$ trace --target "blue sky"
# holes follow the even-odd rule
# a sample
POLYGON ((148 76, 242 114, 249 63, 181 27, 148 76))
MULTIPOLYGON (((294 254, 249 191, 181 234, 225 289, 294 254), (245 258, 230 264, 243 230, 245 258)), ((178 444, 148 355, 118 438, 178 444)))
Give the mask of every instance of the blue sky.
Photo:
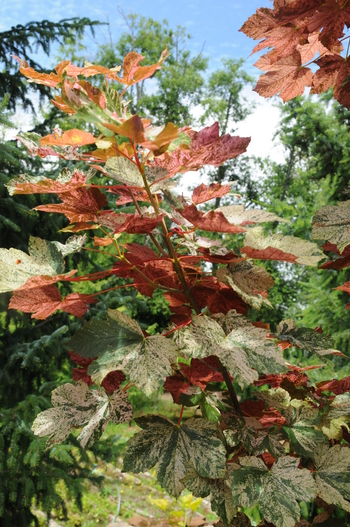
MULTIPOLYGON (((256 73, 252 65, 256 59, 255 57, 248 58, 254 44, 253 40, 238 32, 242 24, 259 7, 272 5, 269 0, 236 0, 230 1, 222 0, 99 0, 3 0, 0 4, 0 31, 7 30, 12 26, 38 20, 47 19, 54 21, 77 16, 86 16, 94 20, 109 21, 113 39, 117 39, 125 27, 124 22, 118 10, 118 6, 122 8, 125 13, 133 12, 159 20, 168 19, 172 27, 179 25, 185 26, 193 38, 190 45, 192 53, 197 53, 201 50, 204 43, 204 54, 210 58, 210 67, 216 69, 222 56, 248 59, 247 67, 251 73, 256 73)), ((96 30, 96 43, 103 43, 109 40, 108 32, 106 27, 101 27, 96 30)), ((96 44, 89 39, 89 44, 93 50, 96 44)))

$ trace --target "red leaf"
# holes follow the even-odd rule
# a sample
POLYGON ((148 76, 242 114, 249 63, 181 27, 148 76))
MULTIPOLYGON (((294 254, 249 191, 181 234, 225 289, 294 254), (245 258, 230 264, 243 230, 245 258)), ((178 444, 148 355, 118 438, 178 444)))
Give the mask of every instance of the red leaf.
POLYGON ((58 193, 58 197, 63 201, 59 204, 50 204, 37 206, 35 210, 65 214, 71 223, 75 222, 96 221, 96 214, 107 204, 107 200, 104 194, 97 188, 92 187, 88 189, 83 187, 67 192, 58 193))
POLYGON ((256 14, 252 15, 243 25, 239 30, 255 40, 260 39, 265 37, 267 32, 269 31, 277 25, 274 14, 273 10, 266 8, 260 8, 256 10, 256 14))
POLYGON ((77 129, 71 129, 59 136, 56 134, 50 134, 40 139, 41 146, 42 145, 71 146, 74 147, 82 146, 90 144, 94 144, 98 139, 94 137, 91 133, 87 132, 77 129))
MULTIPOLYGON (((335 289, 343 291, 349 294, 350 294, 350 282, 345 282, 344 284, 336 288, 335 289)), ((348 303, 345 307, 346 309, 350 309, 350 303, 348 303)))
POLYGON ((119 195, 121 197, 116 201, 116 205, 123 205, 127 203, 134 202, 130 192, 131 190, 136 201, 150 202, 147 192, 136 187, 125 186, 121 185, 117 185, 109 188, 109 192, 111 192, 119 195))
POLYGON ((183 374, 187 376, 191 384, 198 386, 203 390, 204 390, 209 382, 223 382, 223 378, 221 374, 218 370, 219 368, 219 364, 217 358, 213 355, 202 360, 192 359, 191 366, 181 365, 181 370, 183 374))
POLYGON ((220 136, 218 123, 209 127, 205 128, 199 132, 195 132, 191 130, 188 132, 193 138, 190 147, 180 147, 172 153, 165 153, 154 160, 153 166, 159 166, 167 169, 169 177, 177 173, 192 170, 197 170, 207 164, 215 166, 219 166, 229 159, 235 158, 240 154, 245 152, 250 142, 250 138, 243 138, 227 135, 220 136))
POLYGON ((316 384, 317 389, 317 393, 320 394, 325 391, 332 391, 335 395, 339 395, 350 391, 350 375, 340 380, 334 379, 330 381, 323 381, 316 384))
POLYGON ((175 403, 178 404, 179 399, 180 395, 186 391, 190 387, 190 383, 179 374, 177 374, 166 378, 164 385, 164 389, 169 392, 172 396, 175 403))
MULTIPOLYGON (((91 378, 87 373, 88 366, 96 359, 84 359, 79 355, 73 352, 68 352, 70 357, 71 361, 76 363, 81 368, 73 368, 72 371, 73 376, 73 380, 77 381, 81 380, 90 386, 94 384, 91 378)), ((107 374, 107 375, 103 380, 101 384, 106 390, 110 395, 119 388, 120 384, 126 380, 126 378, 122 371, 116 370, 107 374)))
POLYGON ((158 260, 158 257, 156 253, 150 248, 144 245, 142 245, 135 243, 130 243, 125 246, 129 253, 138 258, 141 262, 145 262, 149 261, 158 260))
POLYGON ((73 293, 65 297, 63 300, 57 288, 53 284, 29 289, 17 289, 11 299, 9 306, 10 309, 16 309, 28 313, 32 313, 32 318, 43 320, 50 316, 58 309, 69 313, 80 318, 88 311, 89 305, 98 302, 93 296, 83 294, 73 293))
MULTIPOLYGON (((265 464, 268 467, 269 471, 277 459, 270 454, 271 453, 265 452, 261 455, 261 456, 265 464)), ((271 526, 273 527, 273 524, 266 524, 271 526)))
POLYGON ((215 198, 220 198, 229 193, 231 189, 231 187, 227 185, 222 186, 220 183, 213 183, 208 186, 203 184, 194 189, 192 196, 192 204, 197 205, 203 203, 215 198))
POLYGON ((260 77, 254 90, 260 95, 267 98, 277 94, 282 98, 284 102, 303 94, 304 90, 306 86, 311 86, 313 77, 312 71, 308 68, 302 67, 300 53, 296 51, 291 55, 279 59, 270 69, 266 74, 260 77))
POLYGON ((86 176, 82 173, 75 171, 72 176, 71 180, 67 182, 62 182, 59 180, 53 180, 49 178, 44 178, 38 182, 34 182, 26 181, 21 184, 21 178, 14 180, 15 186, 14 194, 28 194, 55 193, 57 194, 65 192, 69 192, 80 188, 84 185, 86 180, 86 176))
POLYGON ((219 313, 223 313, 225 314, 232 309, 235 309, 238 313, 245 314, 247 313, 246 305, 230 286, 217 281, 215 277, 208 277, 192 288, 191 291, 200 309, 207 307, 212 314, 219 313))
POLYGON ((246 232, 246 230, 241 227, 234 225, 230 224, 222 212, 213 210, 205 213, 197 209, 195 205, 188 205, 183 209, 178 211, 181 215, 190 222, 196 227, 200 229, 212 232, 239 233, 246 232))
POLYGON ((253 401, 254 400, 250 400, 240 403, 240 407, 244 417, 253 417, 258 418, 262 417, 265 409, 265 402, 261 400, 253 401))
POLYGON ((123 213, 117 214, 111 211, 102 211, 95 219, 99 224, 113 230, 114 233, 125 232, 135 234, 141 233, 146 234, 152 232, 158 225, 164 216, 164 214, 158 215, 153 214, 140 216, 138 213, 132 214, 125 214, 123 213))

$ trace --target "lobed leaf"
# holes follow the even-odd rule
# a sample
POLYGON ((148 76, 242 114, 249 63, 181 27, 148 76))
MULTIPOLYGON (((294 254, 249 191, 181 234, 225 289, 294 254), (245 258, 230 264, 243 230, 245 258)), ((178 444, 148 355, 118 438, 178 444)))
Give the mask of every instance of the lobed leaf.
POLYGON ((316 213, 312 221, 312 231, 311 236, 315 239, 324 239, 338 247, 340 254, 342 254, 344 250, 350 243, 350 200, 343 202, 339 202, 337 206, 325 206, 316 213))
POLYGON ((143 430, 134 435, 129 441, 124 460, 124 470, 137 473, 147 470, 157 465, 157 478, 160 484, 172 495, 179 496, 184 488, 183 479, 186 475, 187 467, 189 461, 201 477, 213 479, 226 477, 226 450, 223 444, 218 426, 213 422, 200 418, 193 418, 189 419, 179 427, 164 417, 160 416, 147 416, 135 419, 137 423, 143 430))

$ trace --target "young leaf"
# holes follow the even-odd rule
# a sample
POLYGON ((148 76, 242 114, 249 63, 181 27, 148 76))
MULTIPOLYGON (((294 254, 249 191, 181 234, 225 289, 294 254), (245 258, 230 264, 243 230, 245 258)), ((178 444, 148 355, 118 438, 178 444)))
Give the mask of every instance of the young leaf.
POLYGON ((96 143, 97 139, 91 133, 87 132, 77 129, 72 129, 65 132, 64 131, 60 137, 56 134, 51 134, 41 138, 40 143, 41 145, 45 145, 66 146, 77 147, 96 143))
POLYGON ((48 436, 48 444, 61 443, 67 438, 74 428, 84 426, 78 438, 83 448, 93 443, 95 438, 99 437, 109 422, 118 423, 131 421, 132 415, 132 407, 127 398, 127 392, 117 391, 109 398, 104 389, 90 390, 86 384, 79 383, 75 385, 71 384, 61 385, 53 391, 51 399, 53 407, 40 413, 36 418, 32 427, 33 432, 40 437, 48 436))
POLYGON ((316 213, 312 221, 312 232, 311 234, 313 239, 324 239, 333 244, 336 244, 341 254, 350 243, 350 200, 342 202, 338 202, 338 206, 325 206, 316 213))
POLYGON ((265 260, 277 260, 293 263, 297 263, 303 265, 316 266, 319 261, 325 257, 316 244, 302 239, 290 236, 284 236, 280 234, 275 234, 265 237, 261 227, 257 227, 248 231, 245 239, 243 251, 248 257, 265 260))
MULTIPOLYGON (((181 216, 198 228, 204 230, 211 232, 240 233, 247 231, 239 226, 232 225, 225 217, 223 213, 216 210, 212 210, 205 213, 197 209, 195 205, 188 205, 178 211, 181 216)), ((177 221, 174 216, 174 221, 177 221)))
POLYGON ((39 275, 54 276, 64 271, 64 262, 62 254, 53 242, 49 242, 40 238, 30 237, 28 247, 29 255, 17 249, 0 249, 0 293, 14 290, 25 284, 31 278, 39 275))
POLYGON ((80 329, 67 344, 67 348, 85 358, 92 358, 99 357, 89 367, 88 372, 94 382, 101 383, 108 373, 115 370, 121 370, 130 377, 130 381, 134 383, 148 395, 162 385, 167 377, 172 372, 171 365, 177 357, 177 347, 172 340, 160 335, 145 337, 138 323, 127 315, 117 310, 109 310, 107 320, 91 320, 80 329))
POLYGON ((260 310, 263 304, 267 304, 269 307, 273 307, 266 297, 267 289, 271 288, 274 284, 274 281, 268 272, 262 267, 253 264, 247 261, 241 261, 237 262, 234 262, 228 265, 228 268, 222 268, 218 269, 216 275, 218 280, 229 284, 232 288, 247 304, 256 309, 260 310))
POLYGON ((331 348, 333 344, 333 340, 326 336, 309 328, 297 328, 293 319, 288 319, 279 323, 277 327, 278 338, 282 341, 288 341, 293 345, 320 356, 321 357, 328 355, 342 355, 342 353, 331 348))
POLYGON ((286 456, 277 460, 269 471, 262 460, 255 457, 244 457, 239 459, 241 468, 232 472, 232 491, 234 504, 246 507, 251 507, 258 504, 261 515, 269 522, 278 527, 294 527, 300 518, 300 510, 298 501, 311 501, 315 496, 315 483, 313 477, 307 469, 298 469, 299 459, 286 456))
POLYGON ((336 445, 330 448, 323 445, 319 447, 315 453, 316 477, 315 476, 317 491, 317 495, 328 503, 333 504, 342 509, 350 512, 350 481, 348 476, 350 469, 350 449, 340 445, 336 445))
POLYGON ((124 459, 124 470, 136 473, 148 470, 157 464, 157 478, 160 484, 172 495, 179 496, 184 488, 182 480, 186 475, 186 465, 191 462, 200 476, 212 479, 225 477, 226 471, 226 450, 223 445, 219 429, 215 423, 201 418, 191 418, 179 427, 164 417, 158 416, 144 416, 136 419, 136 423, 143 429, 130 439, 124 459))

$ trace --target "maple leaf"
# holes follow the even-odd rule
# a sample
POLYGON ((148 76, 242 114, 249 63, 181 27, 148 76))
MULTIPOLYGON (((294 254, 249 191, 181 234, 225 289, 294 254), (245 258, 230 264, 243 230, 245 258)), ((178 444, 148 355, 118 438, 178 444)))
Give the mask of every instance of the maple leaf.
MULTIPOLYGON (((211 494, 211 507, 213 511, 217 513, 224 523, 226 525, 234 526, 233 521, 237 511, 236 507, 234 507, 232 498, 230 474, 232 467, 228 466, 226 477, 225 479, 210 479, 199 475, 191 462, 186 463, 186 476, 181 480, 187 489, 195 496, 203 498, 211 494)), ((244 527, 243 523, 240 527, 244 527)))
POLYGON ((128 422, 132 419, 132 407, 127 398, 127 392, 117 391, 109 398, 104 389, 90 390, 86 384, 80 382, 76 384, 64 384, 55 389, 52 393, 51 399, 53 407, 40 413, 34 421, 32 428, 34 434, 40 437, 48 436, 48 444, 61 443, 67 438, 74 428, 84 426, 78 438, 82 447, 89 446, 99 437, 109 422, 117 423, 128 422))
POLYGON ((269 307, 273 307, 265 296, 267 289, 271 288, 275 283, 269 273, 262 267, 254 265, 247 261, 231 262, 227 268, 221 268, 217 270, 216 275, 218 280, 229 284, 236 293, 250 306, 260 310, 263 304, 267 304, 269 307))
POLYGON ((40 139, 41 146, 42 145, 71 146, 74 147, 82 146, 96 143, 97 140, 91 133, 76 129, 72 129, 65 132, 60 136, 56 134, 50 134, 40 139))
POLYGON ((321 42, 326 48, 331 49, 344 34, 344 24, 348 27, 350 26, 350 10, 347 2, 341 1, 339 2, 335 0, 329 0, 322 5, 317 6, 317 11, 310 16, 307 22, 308 30, 312 33, 316 31, 320 31, 320 34, 319 38, 321 42))
POLYGON ((226 313, 234 308, 238 313, 245 314, 247 313, 246 305, 235 291, 230 286, 218 282, 216 278, 212 277, 204 277, 200 283, 195 285, 191 290, 191 292, 200 308, 201 309, 208 307, 211 314, 222 313, 226 313))
POLYGON ((129 86, 152 76, 157 70, 161 68, 163 62, 168 58, 169 54, 167 47, 162 53, 158 62, 152 65, 146 66, 139 66, 139 63, 145 58, 135 51, 128 53, 124 59, 123 66, 123 78, 118 77, 117 80, 120 82, 129 86))
POLYGON ((82 173, 78 171, 74 171, 72 175, 70 173, 66 174, 67 173, 60 174, 56 180, 40 176, 36 177, 30 177, 22 174, 17 178, 12 179, 6 186, 10 195, 17 194, 38 194, 70 192, 83 187, 86 181, 86 176, 82 173))
POLYGON ((94 221, 96 221, 101 225, 113 230, 113 233, 119 233, 126 232, 135 234, 140 233, 146 234, 152 232, 158 225, 164 216, 164 214, 155 214, 152 208, 151 211, 146 211, 141 214, 136 213, 132 214, 116 213, 109 211, 103 211, 99 215, 94 217, 94 221))
POLYGON ((19 69, 22 74, 23 75, 28 78, 33 82, 55 88, 60 81, 61 83, 61 76, 58 75, 52 72, 48 74, 36 72, 33 68, 29 67, 28 63, 24 60, 15 55, 11 55, 14 59, 18 61, 20 65, 19 69))
POLYGON ((283 341, 287 340, 293 345, 301 348, 312 353, 315 353, 321 357, 328 355, 343 355, 342 353, 330 348, 333 344, 333 340, 328 337, 309 328, 297 328, 293 319, 286 319, 278 324, 277 328, 278 338, 283 341))
POLYGON ((167 169, 170 177, 177 173, 200 169, 202 166, 207 165, 219 166, 229 159, 232 159, 245 152, 250 142, 250 138, 242 138, 226 134, 222 136, 219 135, 219 126, 217 122, 211 126, 205 128, 198 132, 193 132, 193 136, 190 147, 182 148, 180 147, 173 152, 163 154, 153 161, 153 166, 155 166, 167 169))
POLYGON ((322 381, 316 384, 318 395, 324 391, 331 391, 337 395, 348 392, 350 391, 350 375, 340 380, 334 379, 330 381, 322 381))
POLYGON ((323 446, 319 447, 315 453, 315 459, 316 471, 315 478, 317 490, 317 495, 328 503, 335 505, 343 510, 350 512, 350 485, 348 475, 350 468, 350 450, 338 444, 330 448, 323 446))
POLYGON ((235 380, 243 387, 258 378, 256 371, 283 371, 284 367, 283 357, 272 342, 266 339, 266 331, 255 327, 240 315, 237 315, 230 332, 227 336, 217 322, 205 316, 201 317, 193 316, 193 324, 185 329, 183 335, 184 346, 183 351, 191 357, 198 358, 203 358, 215 355, 228 370, 235 380))
POLYGON ((334 419, 345 416, 350 417, 350 392, 337 395, 333 400, 330 406, 330 410, 327 418, 334 419))
POLYGON ((123 470, 135 473, 143 472, 157 465, 157 477, 159 484, 177 498, 185 487, 181 480, 186 476, 186 467, 188 462, 192 463, 199 475, 212 479, 225 477, 226 469, 226 450, 223 444, 217 424, 202 418, 191 418, 178 427, 164 417, 151 415, 135 419, 136 423, 143 429, 129 440, 124 460, 123 470))
POLYGON ((312 85, 313 74, 310 68, 302 67, 300 52, 295 50, 293 54, 279 59, 270 69, 266 74, 260 77, 254 90, 260 95, 267 98, 277 94, 281 97, 284 102, 303 94, 305 88, 312 85))
POLYGON ((259 8, 254 15, 248 18, 248 19, 239 30, 255 40, 260 39, 265 37, 267 32, 274 28, 276 24, 275 16, 273 10, 266 8, 259 8))
POLYGON ((134 383, 148 395, 162 385, 166 377, 172 373, 171 366, 177 356, 177 346, 173 341, 160 335, 145 337, 138 323, 126 314, 116 310, 109 310, 107 320, 91 320, 80 329, 67 344, 67 348, 71 350, 85 358, 93 358, 98 357, 89 367, 88 372, 94 382, 101 383, 108 373, 115 370, 121 370, 130 377, 130 381, 134 383))
POLYGON ((312 222, 312 231, 311 235, 313 239, 325 239, 332 244, 335 244, 339 250, 340 254, 342 254, 344 250, 350 243, 350 200, 343 202, 339 202, 337 206, 324 206, 314 215, 312 222))
POLYGON ((286 456, 277 460, 269 471, 262 460, 255 457, 239 457, 241 467, 232 472, 232 488, 234 506, 240 505, 244 507, 250 507, 258 505, 261 513, 267 521, 278 527, 294 527, 296 522, 300 519, 300 509, 298 501, 311 501, 315 496, 315 483, 312 476, 308 470, 298 468, 300 459, 286 456))
POLYGON ((123 157, 112 157, 107 160, 106 168, 108 175, 116 179, 121 183, 122 183, 136 187, 144 187, 142 176, 137 166, 130 160, 123 157))
POLYGON ((284 261, 292 263, 297 263, 303 265, 316 266, 319 261, 325 257, 316 244, 302 239, 290 236, 284 236, 280 234, 273 234, 265 237, 261 227, 256 227, 249 230, 245 238, 243 251, 247 257, 265 260, 271 260, 284 261))
POLYGON ((26 283, 31 278, 40 275, 52 277, 61 273, 64 271, 64 262, 62 254, 54 243, 34 237, 30 237, 28 247, 29 255, 17 249, 0 249, 0 292, 13 291, 26 283))
POLYGON ((58 310, 61 310, 80 318, 89 310, 89 306, 98 301, 91 295, 76 293, 68 294, 63 300, 56 286, 52 285, 45 286, 27 289, 17 289, 14 293, 9 304, 9 309, 16 309, 26 313, 32 313, 32 318, 40 320, 44 320, 58 310))
POLYGON ((40 205, 34 209, 41 211, 64 214, 69 219, 71 223, 75 222, 96 221, 96 215, 103 207, 107 205, 107 201, 106 197, 98 188, 92 187, 88 188, 82 187, 66 192, 58 193, 58 197, 62 200, 63 203, 55 204, 40 205))
POLYGON ((275 221, 288 223, 289 221, 282 218, 270 212, 258 209, 249 209, 245 210, 245 205, 229 205, 227 206, 218 207, 216 211, 222 212, 227 220, 232 224, 241 226, 252 225, 259 223, 270 222, 275 222, 275 221))
MULTIPOLYGON (((223 213, 216 210, 212 210, 205 213, 197 209, 195 205, 188 205, 178 211, 181 215, 183 217, 197 228, 211 232, 217 232, 238 233, 245 232, 245 229, 231 224, 225 217, 223 213)), ((175 217, 172 218, 176 221, 175 217)))
MULTIPOLYGON (((335 269, 340 270, 350 266, 350 245, 347 245, 343 251, 341 257, 334 260, 330 260, 321 265, 320 268, 327 269, 335 269)), ((328 242, 322 246, 325 251, 329 251, 334 253, 340 256, 340 252, 336 245, 328 242)))
POLYGON ((220 198, 229 193, 232 188, 228 185, 222 185, 219 183, 212 183, 208 186, 203 183, 194 189, 192 195, 192 204, 197 205, 203 203, 215 198, 220 198))
POLYGON ((320 422, 319 410, 310 405, 306 404, 296 408, 291 406, 285 411, 284 416, 288 424, 282 427, 282 429, 289 441, 295 453, 302 456, 312 458, 314 457, 314 453, 321 444, 328 445, 328 439, 326 435, 314 427, 320 422))

